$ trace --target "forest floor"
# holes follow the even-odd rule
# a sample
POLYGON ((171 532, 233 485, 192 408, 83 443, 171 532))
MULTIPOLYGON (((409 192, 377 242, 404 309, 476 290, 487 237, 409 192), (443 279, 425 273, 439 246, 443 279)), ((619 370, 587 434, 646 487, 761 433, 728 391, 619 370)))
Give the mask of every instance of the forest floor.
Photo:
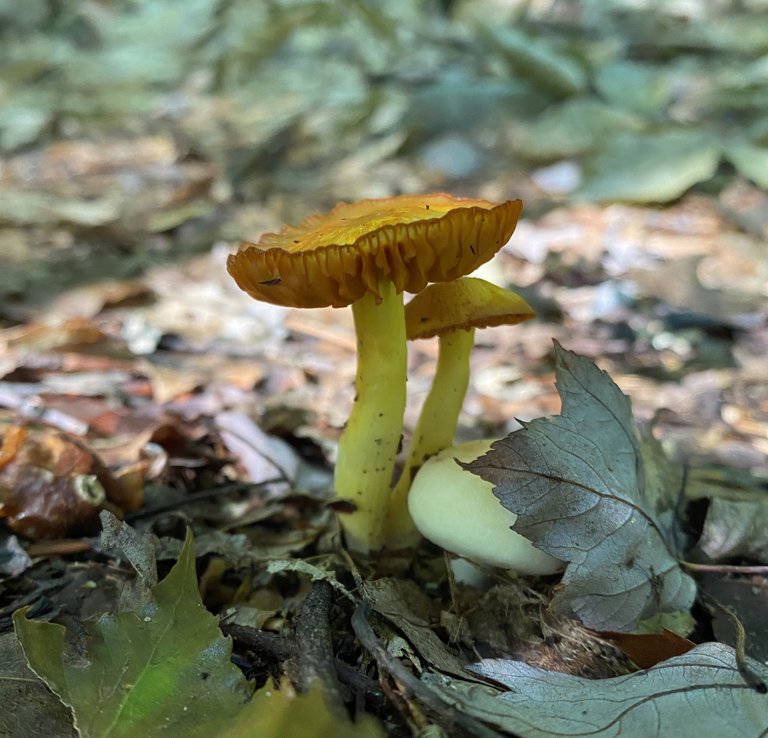
MULTIPOLYGON (((768 43, 761 2, 700 4, 588 3, 406 2, 384 4, 231 0, 157 3, 0 3, 4 108, 0 121, 0 589, 0 736, 129 735, 200 736, 382 735, 578 735, 579 702, 595 736, 625 727, 628 735, 683 734, 704 719, 699 735, 764 735, 768 652, 768 173, 764 61, 768 43), (427 541, 414 554, 357 562, 344 550, 331 497, 337 443, 353 401, 356 345, 350 309, 287 309, 256 302, 240 291, 226 272, 226 258, 238 245, 345 200, 438 190, 497 201, 520 197, 526 205, 514 236, 477 274, 523 294, 538 315, 522 325, 478 330, 457 440, 502 437, 559 410, 554 342, 601 367, 628 397, 638 426, 661 445, 637 466, 666 458, 676 488, 654 490, 658 498, 682 500, 671 520, 648 511, 654 500, 628 500, 654 523, 664 560, 691 588, 683 622, 660 634, 618 635, 619 611, 599 630, 551 605, 572 596, 574 565, 561 577, 512 577, 490 569, 480 589, 454 581, 448 555, 427 541), (611 714, 620 690, 643 709, 611 714), (267 715, 288 715, 282 726, 263 723, 267 715), (656 700, 668 688, 685 699, 656 700), (631 677, 646 668, 645 688, 631 677)), ((437 355, 434 340, 409 345, 405 444, 432 381, 437 355)), ((629 554, 627 566, 664 610, 659 571, 629 554)))
MULTIPOLYGON (((30 604, 30 617, 83 623, 118 609, 128 568, 114 543, 97 536, 99 508, 81 494, 82 477, 95 473, 106 490, 107 506, 141 533, 158 536, 155 553, 161 563, 176 558, 187 525, 195 532, 202 598, 235 637, 237 662, 258 684, 291 676, 301 686, 301 668, 289 665, 309 581, 303 574, 267 573, 267 561, 337 562, 338 530, 328 503, 335 446, 352 400, 356 343, 349 309, 282 309, 255 302, 237 289, 224 266, 233 245, 222 242, 199 254, 144 267, 129 279, 97 279, 6 303, 0 342, 0 421, 4 442, 0 486, 7 525, 3 532, 2 630, 9 632, 14 610, 30 604), (253 640, 253 632, 275 634, 284 650, 253 640), (54 472, 59 483, 50 486, 44 468, 54 472)), ((460 422, 458 438, 498 437, 521 427, 519 422, 558 413, 560 405, 554 383, 552 341, 596 361, 630 397, 637 420, 654 431, 670 455, 687 463, 746 475, 753 487, 768 473, 768 336, 765 320, 767 269, 755 220, 765 207, 765 194, 736 180, 719 197, 694 193, 667 207, 562 205, 521 221, 511 242, 479 272, 491 281, 520 290, 537 310, 537 319, 517 326, 478 331, 472 362, 472 381, 460 422)), ((485 599, 474 609, 466 591, 449 593, 438 549, 426 547, 417 572, 401 561, 378 568, 372 608, 410 638, 411 657, 454 674, 461 672, 459 653, 503 653, 498 639, 485 636, 499 601, 485 599), (431 638, 406 626, 412 611, 444 637, 464 619, 462 648, 435 652, 431 638), (412 589, 413 581, 428 581, 429 598, 412 589)), ((541 634, 567 627, 546 622, 523 650, 518 631, 506 651, 537 665, 582 676, 606 676, 631 671, 624 654, 580 637, 581 647, 547 646, 541 634)), ((403 719, 415 720, 411 696, 396 719, 351 639, 343 601, 321 611, 330 619, 345 692, 385 719, 396 734, 403 719)), ((702 576, 701 587, 737 611, 748 629, 747 652, 764 660, 768 603, 765 575, 736 576, 721 572, 702 576)), ((410 346, 407 427, 412 428, 435 369, 435 342, 421 341, 410 346)), ((766 540, 726 526, 708 552, 714 562, 756 563, 766 540)), ((699 613, 694 639, 737 643, 728 618, 714 610, 699 613)), ((76 245, 64 245, 54 258, 29 259, 39 268, 73 259, 76 245)), ((539 580, 525 596, 546 599, 553 583, 539 580)), ((50 247, 57 233, 41 231, 50 247)), ((28 719, 40 719, 30 701, 28 719)))

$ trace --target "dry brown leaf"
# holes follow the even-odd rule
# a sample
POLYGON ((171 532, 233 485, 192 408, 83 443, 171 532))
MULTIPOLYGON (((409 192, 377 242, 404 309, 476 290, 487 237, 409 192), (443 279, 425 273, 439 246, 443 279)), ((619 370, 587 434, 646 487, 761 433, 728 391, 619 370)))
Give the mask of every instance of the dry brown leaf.
POLYGON ((662 633, 633 634, 629 633, 607 632, 595 633, 618 646, 635 664, 642 669, 650 668, 660 662, 673 657, 683 655, 695 647, 695 643, 665 628, 662 633))

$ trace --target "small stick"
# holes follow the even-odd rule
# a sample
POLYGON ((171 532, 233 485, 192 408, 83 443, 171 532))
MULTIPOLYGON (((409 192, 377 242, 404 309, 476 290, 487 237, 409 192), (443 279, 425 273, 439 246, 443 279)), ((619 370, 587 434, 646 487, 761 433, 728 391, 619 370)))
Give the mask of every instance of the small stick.
POLYGON ((500 734, 474 718, 467 716, 438 697, 430 688, 425 685, 395 657, 391 655, 377 637, 367 619, 371 607, 362 603, 356 607, 351 619, 352 627, 359 641, 371 654, 376 662, 380 672, 387 673, 399 684, 405 698, 415 697, 434 714, 433 719, 449 732, 457 723, 465 728, 473 735, 483 738, 500 738, 500 734))
POLYGON ((693 571, 721 573, 744 574, 768 575, 768 566, 759 566, 761 565, 750 566, 710 564, 700 564, 681 560, 680 564, 693 571))
MULTIPOLYGON (((290 638, 276 633, 261 630, 248 626, 225 622, 219 625, 224 634, 230 636, 235 640, 253 651, 255 656, 266 661, 282 662, 296 656, 298 650, 296 642, 290 638)), ((377 682, 361 672, 351 665, 340 659, 336 658, 335 665, 338 675, 339 681, 354 690, 370 696, 379 701, 383 695, 377 682)))
POLYGON ((281 662, 295 655, 297 650, 295 642, 284 636, 275 633, 233 623, 222 623, 220 627, 223 633, 232 637, 237 641, 252 649, 258 657, 281 662))
POLYGON ((353 334, 340 331, 306 319, 301 316, 294 313, 287 316, 284 320, 284 326, 293 332, 320 339, 345 350, 352 354, 356 351, 356 340, 353 334))
POLYGON ((64 556, 91 550, 92 548, 92 541, 88 539, 60 539, 53 541, 40 541, 29 544, 26 550, 29 557, 50 556, 64 556))
POLYGON ((768 686, 759 675, 752 671, 747 662, 746 649, 746 632, 742 623, 734 611, 706 592, 702 592, 704 598, 725 614, 733 624, 736 631, 736 643, 734 649, 736 666, 746 685, 760 694, 768 694, 768 686))
POLYGON ((284 477, 275 477, 256 483, 234 482, 217 487, 193 492, 178 500, 150 507, 143 508, 125 515, 125 521, 130 522, 171 511, 183 506, 229 494, 254 490, 276 483, 286 481, 284 477))
POLYGON ((327 581, 316 581, 313 585, 302 606, 297 619, 296 632, 297 657, 299 669, 299 689, 306 692, 316 680, 321 683, 331 708, 343 715, 343 704, 337 674, 330 629, 329 618, 333 589, 327 581))

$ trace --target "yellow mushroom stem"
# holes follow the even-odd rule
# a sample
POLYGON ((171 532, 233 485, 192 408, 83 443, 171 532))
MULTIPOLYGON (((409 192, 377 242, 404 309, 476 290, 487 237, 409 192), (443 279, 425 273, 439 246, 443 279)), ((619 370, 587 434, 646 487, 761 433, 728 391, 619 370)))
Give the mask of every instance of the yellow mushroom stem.
POLYGON ((440 336, 437 367, 430 391, 422 407, 418 421, 413 433, 405 466, 391 494, 386 529, 386 545, 394 549, 407 547, 416 543, 421 538, 414 525, 408 510, 408 495, 412 480, 423 463, 430 457, 453 444, 459 416, 469 384, 470 368, 470 356, 473 345, 475 330, 471 328, 464 330, 455 330, 440 336))
POLYGON ((369 553, 383 547, 385 524, 395 461, 401 436, 406 399, 406 341, 403 299, 390 281, 382 281, 380 288, 380 303, 373 295, 367 294, 352 305, 357 341, 357 370, 355 384, 355 400, 348 420, 339 442, 335 476, 335 490, 337 498, 354 503, 356 510, 349 513, 341 513, 339 517, 349 548, 360 553, 369 553))

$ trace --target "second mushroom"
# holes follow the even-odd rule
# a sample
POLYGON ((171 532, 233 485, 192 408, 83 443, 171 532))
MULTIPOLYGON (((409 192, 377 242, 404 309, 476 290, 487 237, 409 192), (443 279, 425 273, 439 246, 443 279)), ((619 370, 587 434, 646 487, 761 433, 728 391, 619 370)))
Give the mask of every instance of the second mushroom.
POLYGON ((391 548, 408 547, 420 538, 408 513, 407 498, 413 477, 428 458, 453 444, 459 416, 470 380, 470 356, 474 340, 475 329, 523 322, 534 317, 535 313, 528 303, 516 293, 479 278, 465 277, 455 281, 432 284, 414 297, 406 306, 406 334, 409 340, 439 337, 439 350, 436 370, 431 388, 424 402, 413 434, 404 468, 391 496, 386 531, 387 545, 391 548))

